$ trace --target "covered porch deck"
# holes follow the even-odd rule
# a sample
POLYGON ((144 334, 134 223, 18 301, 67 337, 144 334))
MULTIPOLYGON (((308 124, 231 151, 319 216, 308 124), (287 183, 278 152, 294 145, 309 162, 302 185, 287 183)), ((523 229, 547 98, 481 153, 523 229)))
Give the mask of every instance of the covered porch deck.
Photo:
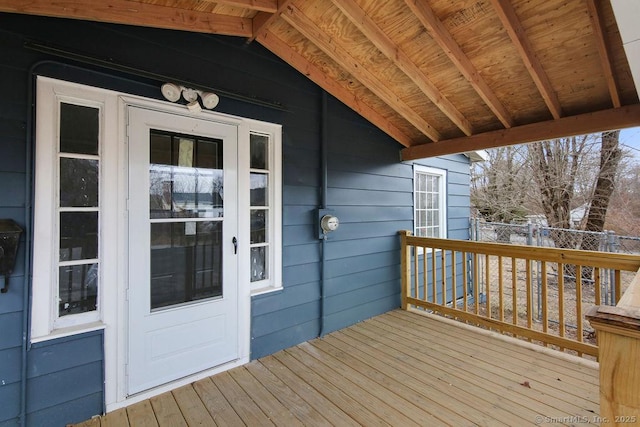
POLYGON ((599 384, 597 363, 470 326, 434 315, 409 311, 396 310, 231 370, 85 422, 80 426, 99 426, 292 425, 458 425, 521 425, 599 423, 599 384))

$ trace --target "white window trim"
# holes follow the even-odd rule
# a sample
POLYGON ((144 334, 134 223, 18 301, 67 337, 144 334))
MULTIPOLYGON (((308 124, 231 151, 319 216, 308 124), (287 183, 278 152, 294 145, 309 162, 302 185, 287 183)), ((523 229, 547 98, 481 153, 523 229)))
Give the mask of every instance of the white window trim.
MULTIPOLYGON (((417 194, 416 190, 417 178, 418 174, 426 174, 440 177, 439 204, 442 208, 439 212, 439 218, 441 226, 438 238, 447 238, 448 231, 447 226, 447 170, 430 167, 414 164, 413 169, 413 233, 416 237, 417 222, 418 224, 416 207, 417 205, 417 194)), ((418 254, 422 254, 424 249, 418 246, 417 250, 418 254)), ((430 252, 429 248, 426 252, 430 252)))
POLYGON ((117 132, 117 102, 112 92, 99 89, 88 90, 81 86, 39 76, 37 80, 35 183, 34 222, 33 285, 31 314, 31 341, 36 342, 104 328, 104 305, 105 295, 103 283, 115 282, 115 272, 101 267, 104 263, 112 263, 114 254, 105 246, 103 236, 113 235, 117 230, 103 213, 103 207, 113 202, 116 192, 109 190, 103 177, 113 175, 116 171, 105 158, 115 155, 117 132), (59 102, 64 102, 98 108, 100 112, 99 145, 100 168, 99 195, 99 254, 100 272, 96 311, 58 317, 58 305, 55 297, 58 293, 57 282, 58 270, 58 200, 57 187, 59 172, 58 168, 59 102))
POLYGON ((247 224, 243 227, 239 227, 239 241, 247 244, 241 244, 242 252, 241 262, 244 262, 245 268, 240 267, 239 279, 250 283, 250 197, 250 134, 254 133, 269 136, 269 151, 268 155, 269 175, 268 194, 269 206, 268 231, 267 240, 269 249, 268 268, 269 275, 268 279, 251 283, 251 296, 282 290, 282 136, 282 125, 248 119, 244 119, 239 129, 239 145, 238 149, 239 163, 246 166, 239 170, 246 170, 238 176, 239 200, 239 224, 247 224))

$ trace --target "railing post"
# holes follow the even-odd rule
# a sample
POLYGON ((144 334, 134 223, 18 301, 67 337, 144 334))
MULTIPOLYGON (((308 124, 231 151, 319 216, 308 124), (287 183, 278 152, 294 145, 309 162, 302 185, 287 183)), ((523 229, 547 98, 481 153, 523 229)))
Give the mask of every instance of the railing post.
POLYGON ((637 389, 640 382, 640 370, 637 365, 640 358, 640 270, 616 307, 600 306, 592 307, 586 315, 593 328, 597 331, 597 337, 599 349, 600 377, 600 415, 602 419, 601 425, 615 425, 622 424, 637 425, 640 421, 640 394, 637 389))
POLYGON ((411 272, 410 270, 411 266, 411 251, 407 244, 407 237, 411 235, 411 231, 406 230, 399 231, 401 239, 401 307, 404 311, 408 309, 408 304, 407 299, 410 292, 411 272))
MULTIPOLYGON (((609 269, 609 278, 611 301, 610 305, 615 305, 617 299, 620 295, 616 291, 620 284, 616 282, 615 272, 611 269, 609 269)), ((606 239, 607 251, 612 253, 617 252, 615 242, 615 232, 611 231, 605 231, 606 235, 606 239)))

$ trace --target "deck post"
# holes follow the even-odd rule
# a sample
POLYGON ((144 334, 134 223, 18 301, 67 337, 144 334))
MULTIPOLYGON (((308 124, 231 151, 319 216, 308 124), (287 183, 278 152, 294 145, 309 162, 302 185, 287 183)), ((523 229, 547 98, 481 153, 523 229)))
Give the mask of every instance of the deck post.
POLYGON ((401 239, 401 307, 404 311, 408 309, 408 304, 407 299, 410 292, 411 266, 411 251, 407 244, 407 237, 411 236, 411 232, 407 230, 401 230, 399 232, 401 239))
POLYGON ((636 425, 640 424, 640 373, 640 271, 639 271, 616 307, 606 306, 599 306, 593 307, 585 314, 591 325, 596 330, 599 349, 600 377, 600 407, 601 425, 636 425))

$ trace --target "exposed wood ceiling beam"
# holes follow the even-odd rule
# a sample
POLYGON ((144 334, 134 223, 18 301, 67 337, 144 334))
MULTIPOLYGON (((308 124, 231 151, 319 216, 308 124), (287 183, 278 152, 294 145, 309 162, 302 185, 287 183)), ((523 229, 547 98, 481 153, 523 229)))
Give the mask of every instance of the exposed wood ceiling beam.
POLYGON ((247 43, 252 42, 262 30, 265 30, 269 28, 271 24, 279 18, 283 10, 294 0, 278 0, 278 5, 276 11, 273 13, 260 12, 256 14, 252 21, 252 36, 248 38, 247 43))
POLYGON ((236 17, 136 2, 124 0, 103 0, 89 3, 85 0, 0 0, 0 12, 6 12, 66 18, 161 28, 197 32, 248 37, 252 35, 251 20, 247 18, 236 17))
POLYGON ((212 2, 245 9, 254 10, 269 13, 276 13, 278 7, 277 0, 205 0, 212 2))
POLYGON ((398 113, 425 135, 434 141, 442 139, 440 133, 434 128, 415 111, 405 103, 388 87, 362 64, 357 61, 349 54, 347 50, 335 42, 333 38, 327 34, 291 3, 282 14, 283 19, 313 43, 321 50, 364 85, 373 93, 390 106, 398 113))
POLYGON ((256 38, 257 41, 325 90, 368 120, 403 145, 407 147, 411 145, 411 138, 399 129, 373 108, 368 105, 362 100, 356 97, 353 93, 333 79, 329 77, 319 68, 310 62, 300 54, 294 50, 284 42, 276 35, 267 29, 261 31, 256 38))
POLYGON ((473 131, 470 123, 457 109, 435 86, 419 68, 367 15, 365 11, 352 0, 333 0, 333 2, 368 39, 389 59, 411 79, 432 102, 454 123, 467 135, 471 135, 473 131))
POLYGON ((604 27, 601 15, 598 10, 598 3, 594 0, 587 0, 587 4, 594 31, 593 31, 601 61, 602 66, 605 78, 607 82, 613 106, 616 107, 620 107, 621 103, 617 84, 615 80, 609 52, 605 38, 604 31, 604 27))
POLYGON ((626 106, 605 110, 525 125, 475 135, 408 147, 401 151, 401 160, 412 160, 454 153, 458 153, 546 140, 570 136, 601 132, 609 130, 640 126, 640 104, 626 106))
POLYGON ((420 21, 430 35, 440 46, 444 52, 468 81, 491 110, 505 127, 509 128, 513 126, 513 119, 509 113, 457 43, 433 11, 424 0, 405 0, 405 2, 420 21))
POLYGON ((512 5, 510 0, 492 0, 492 3, 503 25, 524 63, 554 119, 559 119, 562 115, 562 109, 560 103, 548 77, 536 55, 526 35, 519 19, 512 5))

